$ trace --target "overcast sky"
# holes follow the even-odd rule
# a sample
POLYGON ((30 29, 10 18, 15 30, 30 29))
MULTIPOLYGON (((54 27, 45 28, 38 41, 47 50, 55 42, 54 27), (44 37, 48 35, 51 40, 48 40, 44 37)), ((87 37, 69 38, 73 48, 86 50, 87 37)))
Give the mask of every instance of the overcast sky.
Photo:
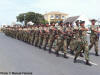
POLYGON ((71 16, 83 15, 83 14, 90 18, 96 18, 96 19, 100 18, 100 9, 99 11, 100 5, 100 0, 1 0, 0 3, 0 25, 3 24, 10 24, 15 21, 16 21, 16 16, 20 13, 28 12, 31 11, 44 14, 45 12, 54 11, 59 11, 64 12, 70 15, 71 16))

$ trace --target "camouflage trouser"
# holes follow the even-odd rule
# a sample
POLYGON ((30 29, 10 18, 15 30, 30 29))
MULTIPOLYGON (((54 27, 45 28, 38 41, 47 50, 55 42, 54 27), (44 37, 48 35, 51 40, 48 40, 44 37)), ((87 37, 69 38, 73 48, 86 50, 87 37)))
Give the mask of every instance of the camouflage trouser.
POLYGON ((80 38, 74 38, 76 39, 72 39, 70 42, 70 50, 72 51, 76 51, 76 49, 78 45, 79 42, 80 44, 80 38))
POLYGON ((44 35, 43 46, 45 48, 46 48, 48 44, 49 37, 45 36, 44 35))
POLYGON ((86 61, 87 60, 89 60, 89 53, 88 42, 87 41, 85 42, 81 41, 80 43, 79 41, 76 52, 75 57, 76 58, 79 56, 82 51, 83 49, 84 51, 86 61))
POLYGON ((31 42, 30 41, 30 36, 27 32, 26 40, 27 38, 27 43, 31 42))
POLYGON ((32 35, 29 35, 28 38, 28 43, 31 44, 32 44, 32 35))
POLYGON ((17 32, 16 35, 16 39, 19 39, 19 32, 17 32))
POLYGON ((94 45, 95 51, 96 52, 98 53, 98 40, 94 37, 90 37, 90 41, 89 50, 91 50, 91 49, 94 45))
POLYGON ((28 37, 27 33, 24 33, 24 37, 22 38, 24 38, 24 42, 27 42, 28 38, 28 37))
POLYGON ((48 44, 49 49, 50 51, 52 47, 55 40, 55 38, 53 37, 49 39, 48 44))
POLYGON ((67 52, 67 44, 66 39, 62 40, 64 39, 57 39, 57 43, 56 50, 57 52, 61 50, 62 47, 65 55, 67 52))
POLYGON ((71 39, 69 36, 67 39, 67 49, 70 45, 71 39))
POLYGON ((32 38, 32 46, 34 43, 35 39, 35 35, 33 35, 32 38))
POLYGON ((34 45, 37 46, 39 41, 39 36, 35 36, 34 45))
POLYGON ((41 47, 43 43, 43 36, 41 34, 39 37, 39 41, 38 46, 41 47))
POLYGON ((76 44, 76 40, 75 39, 71 39, 70 44, 70 50, 73 51, 75 50, 76 44))

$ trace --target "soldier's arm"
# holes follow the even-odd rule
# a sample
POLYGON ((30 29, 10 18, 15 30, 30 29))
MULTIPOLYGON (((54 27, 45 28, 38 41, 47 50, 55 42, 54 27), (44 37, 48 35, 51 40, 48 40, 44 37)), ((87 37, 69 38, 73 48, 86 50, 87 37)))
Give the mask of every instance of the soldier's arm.
POLYGON ((100 33, 100 31, 98 31, 94 29, 92 31, 99 33, 100 33))
POLYGON ((85 31, 89 31, 89 29, 87 28, 82 28, 79 30, 85 31))

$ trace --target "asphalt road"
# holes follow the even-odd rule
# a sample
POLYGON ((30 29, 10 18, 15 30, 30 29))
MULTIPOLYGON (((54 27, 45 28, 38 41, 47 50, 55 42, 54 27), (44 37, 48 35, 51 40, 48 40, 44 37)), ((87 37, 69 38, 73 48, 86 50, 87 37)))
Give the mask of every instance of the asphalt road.
MULTIPOLYGON (((90 58, 91 62, 95 63, 90 67, 91 66, 86 66, 82 60, 84 60, 82 57, 81 61, 80 59, 78 63, 73 63, 73 58, 70 54, 69 59, 66 59, 62 57, 56 57, 56 55, 52 53, 53 54, 49 54, 48 51, 45 51, 43 50, 30 45, 23 42, 6 36, 2 33, 0 33, 0 72, 32 72, 33 74, 34 75, 100 75, 100 56, 98 57, 94 56, 94 50, 92 49, 90 53, 90 58)), ((100 46, 100 42, 99 45, 100 46)), ((98 48, 100 49, 100 47, 98 48)))

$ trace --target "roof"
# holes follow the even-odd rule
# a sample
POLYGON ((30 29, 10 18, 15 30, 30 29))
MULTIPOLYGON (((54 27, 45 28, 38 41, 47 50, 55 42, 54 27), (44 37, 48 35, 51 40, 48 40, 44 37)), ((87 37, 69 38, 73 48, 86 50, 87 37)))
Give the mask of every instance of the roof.
POLYGON ((49 12, 43 15, 53 15, 58 14, 62 14, 67 16, 68 14, 61 12, 55 11, 51 11, 53 12, 49 12))
POLYGON ((78 19, 80 17, 78 16, 75 16, 67 18, 64 22, 65 23, 69 22, 72 23, 78 19))

